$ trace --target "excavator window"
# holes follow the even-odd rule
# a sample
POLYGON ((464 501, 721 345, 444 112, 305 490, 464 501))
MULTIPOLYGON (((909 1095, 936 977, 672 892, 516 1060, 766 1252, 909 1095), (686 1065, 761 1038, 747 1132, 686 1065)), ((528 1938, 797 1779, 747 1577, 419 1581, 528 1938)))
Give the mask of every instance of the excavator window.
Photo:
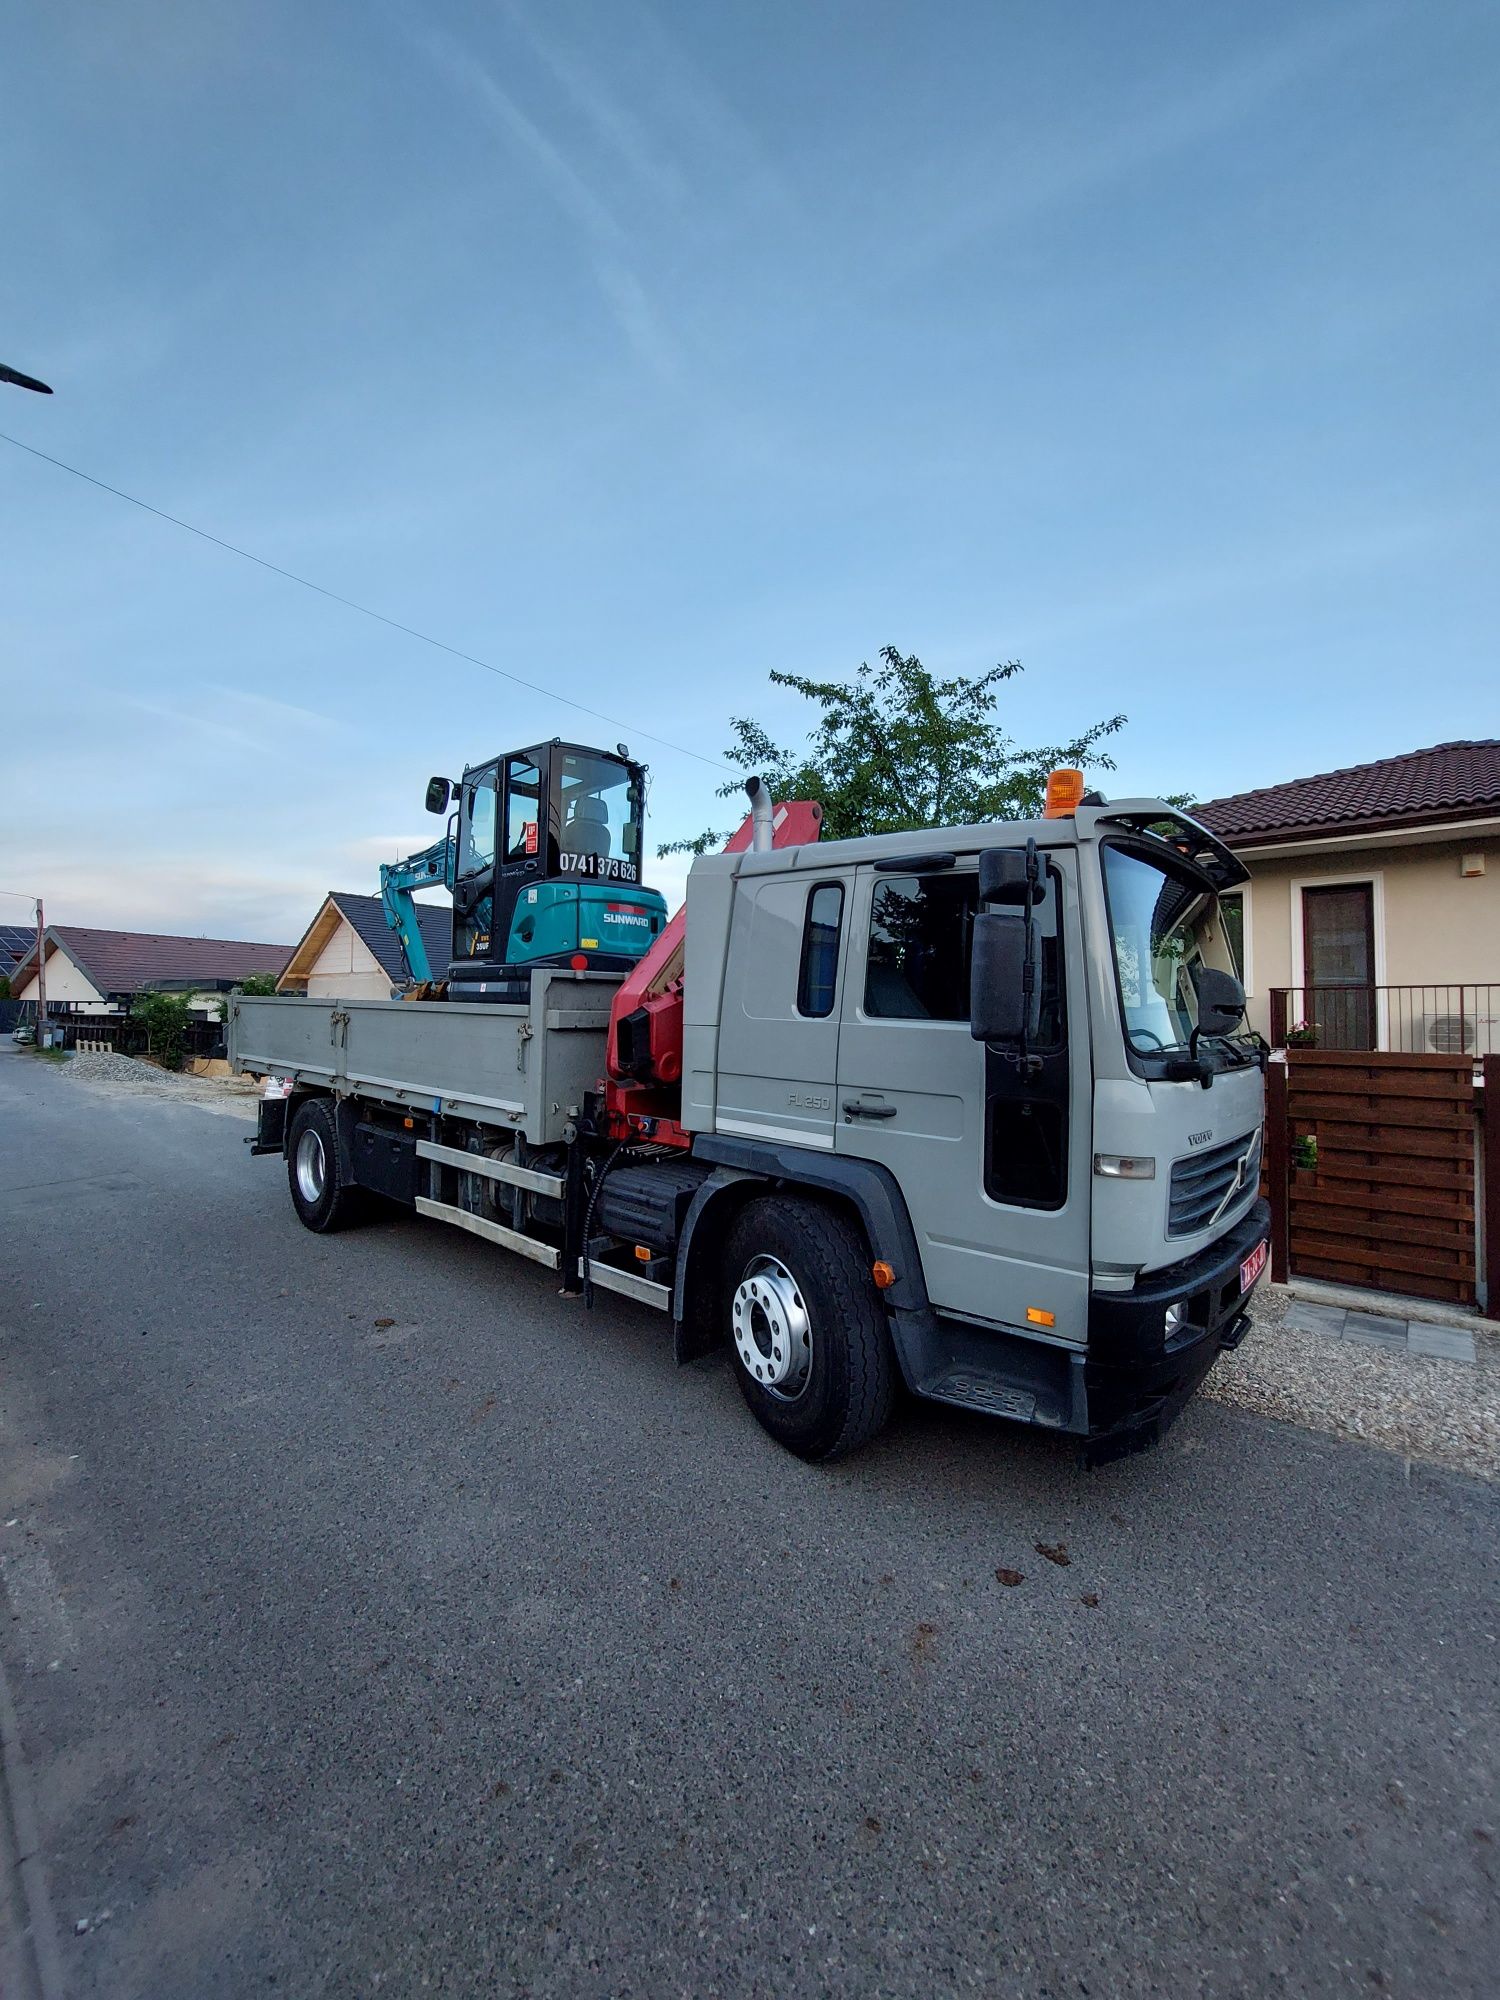
POLYGON ((540 778, 536 765, 527 757, 513 757, 508 762, 505 861, 509 863, 538 856, 540 849, 541 806, 540 801, 540 778))

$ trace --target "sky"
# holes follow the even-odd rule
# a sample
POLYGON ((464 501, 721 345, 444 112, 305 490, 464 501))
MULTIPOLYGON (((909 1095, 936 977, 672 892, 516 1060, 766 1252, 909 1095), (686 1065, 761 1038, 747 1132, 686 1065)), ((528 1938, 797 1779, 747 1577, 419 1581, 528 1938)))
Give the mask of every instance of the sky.
MULTIPOLYGON (((651 763, 651 845, 725 822, 716 764, 738 713, 798 742, 806 705, 766 682, 771 668, 838 678, 891 642, 947 674, 1020 658, 1001 715, 1021 745, 1052 742, 1123 709, 1112 793, 1215 796, 1458 737, 1498 735, 1500 12, 1489 0, 1269 0, 1254 9, 1213 0, 716 0, 423 0, 113 0, 0 1, 0 359, 52 383, 50 400, 0 387, 0 431, 533 685, 531 690, 306 591, 0 442, 0 890, 45 893, 50 920, 293 942, 328 888, 375 891, 378 866, 441 831, 421 810, 427 775, 552 736, 631 748, 651 763)), ((683 864, 654 870, 675 901, 683 864)))

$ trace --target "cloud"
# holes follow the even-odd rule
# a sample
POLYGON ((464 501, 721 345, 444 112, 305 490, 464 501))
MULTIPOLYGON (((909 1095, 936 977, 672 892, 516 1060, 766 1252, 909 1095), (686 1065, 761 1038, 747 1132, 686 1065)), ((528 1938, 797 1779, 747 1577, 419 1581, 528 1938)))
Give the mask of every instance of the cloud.
POLYGON ((962 172, 934 198, 940 217, 921 229, 903 268, 911 272, 928 266, 978 236, 1029 223, 1057 207, 1078 201, 1166 158, 1223 137, 1260 115, 1268 104, 1305 77, 1332 64, 1355 43, 1372 37, 1392 20, 1395 9, 1382 3, 1333 17, 1302 22, 1289 33, 1206 76, 1178 76, 1160 85, 1146 104, 1102 130, 1059 129, 1040 142, 1025 133, 1002 158, 991 148, 964 163, 962 172), (986 191, 966 201, 962 189, 978 186, 986 191))

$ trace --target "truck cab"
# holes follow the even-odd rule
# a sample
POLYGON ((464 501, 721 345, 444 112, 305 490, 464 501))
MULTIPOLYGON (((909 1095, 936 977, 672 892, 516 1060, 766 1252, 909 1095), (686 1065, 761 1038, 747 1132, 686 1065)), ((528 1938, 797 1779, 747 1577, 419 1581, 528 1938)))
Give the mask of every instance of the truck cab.
POLYGON ((1200 992, 1235 974, 1216 894, 1243 878, 1242 866, 1203 829, 1155 801, 1128 801, 1006 827, 951 828, 699 861, 690 875, 685 994, 683 1119, 700 1155, 763 1173, 821 1154, 826 1179, 851 1185, 872 1171, 898 1193, 912 1236, 886 1296, 904 1376, 922 1394, 1106 1438, 1159 1430, 1221 1349, 1243 1331, 1243 1299, 1263 1263, 1268 1220, 1258 1195, 1263 1083, 1260 1048, 1242 1033, 1200 1035, 1200 992), (987 941, 998 925, 1025 923, 1006 856, 1029 857, 1029 996, 1021 1033, 995 1038, 984 983, 997 977, 987 941))

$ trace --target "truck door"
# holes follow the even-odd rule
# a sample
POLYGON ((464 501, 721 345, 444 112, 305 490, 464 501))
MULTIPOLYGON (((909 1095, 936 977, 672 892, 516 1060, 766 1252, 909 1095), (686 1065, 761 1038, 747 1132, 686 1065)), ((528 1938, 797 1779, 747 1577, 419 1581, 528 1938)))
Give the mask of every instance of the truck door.
POLYGON ((1086 1338, 1091 1119, 1087 1023, 1074 856, 1048 854, 1045 896, 1036 913, 1043 995, 1041 1032, 1029 1064, 974 1040, 969 1031, 969 966, 978 869, 858 870, 851 899, 837 1071, 836 1151, 885 1164, 902 1187, 921 1251, 929 1297, 937 1309, 1080 1343, 1086 1338))
POLYGON ((728 1135, 778 1139, 831 1152, 834 1148, 836 1067, 840 1025, 837 1001, 845 936, 849 877, 796 872, 764 875, 743 874, 736 880, 719 1036, 715 1131, 728 1135))

